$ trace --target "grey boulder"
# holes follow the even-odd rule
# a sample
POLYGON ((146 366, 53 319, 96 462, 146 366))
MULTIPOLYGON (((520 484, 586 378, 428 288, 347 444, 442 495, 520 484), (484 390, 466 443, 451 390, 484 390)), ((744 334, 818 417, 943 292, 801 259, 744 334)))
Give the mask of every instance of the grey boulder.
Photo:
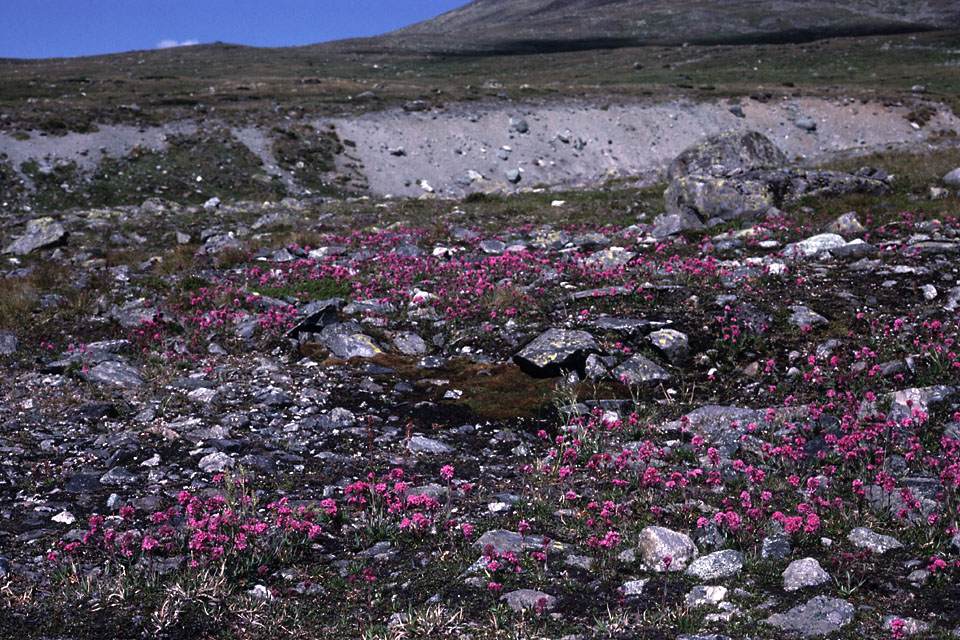
POLYGON ((708 173, 715 167, 719 167, 724 174, 736 169, 747 170, 782 166, 787 163, 787 157, 769 138, 755 131, 741 130, 729 130, 701 139, 680 153, 671 163, 668 169, 668 180, 672 181, 677 178, 696 173, 708 173))
POLYGON ((778 205, 778 200, 767 182, 757 179, 732 179, 699 174, 678 177, 671 182, 664 193, 664 202, 667 215, 681 216, 688 219, 695 218, 703 223, 716 217, 728 221, 754 220, 763 217, 770 208, 778 205))
POLYGON ((960 168, 956 168, 944 175, 941 179, 944 184, 953 185, 955 186, 960 185, 960 168))
POLYGON ((728 549, 715 552, 698 558, 689 565, 685 573, 700 580, 707 581, 731 577, 739 573, 743 566, 743 556, 735 550, 728 549))

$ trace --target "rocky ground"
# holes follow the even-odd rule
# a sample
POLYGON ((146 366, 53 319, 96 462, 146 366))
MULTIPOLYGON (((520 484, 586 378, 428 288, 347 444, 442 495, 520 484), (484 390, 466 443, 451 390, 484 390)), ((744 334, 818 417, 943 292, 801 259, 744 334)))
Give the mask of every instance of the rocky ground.
MULTIPOLYGON (((960 627, 957 599, 960 417, 958 184, 950 152, 888 157, 889 165, 821 173, 769 163, 787 159, 771 142, 724 137, 699 143, 669 168, 671 183, 642 188, 613 181, 604 188, 428 200, 309 198, 182 205, 154 198, 129 206, 71 209, 7 220, 0 286, 0 452, 0 630, 9 638, 351 637, 595 638, 952 637, 960 627)), ((551 137, 559 123, 529 119, 528 127, 551 137)), ((816 139, 792 122, 791 138, 816 139)))

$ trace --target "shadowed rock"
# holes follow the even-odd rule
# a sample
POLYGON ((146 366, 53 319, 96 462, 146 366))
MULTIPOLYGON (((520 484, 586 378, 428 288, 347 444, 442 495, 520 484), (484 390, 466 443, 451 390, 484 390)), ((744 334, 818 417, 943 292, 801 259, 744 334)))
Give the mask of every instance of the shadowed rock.
POLYGON ((612 373, 615 379, 629 385, 650 384, 669 380, 672 376, 664 369, 644 356, 637 354, 615 368, 612 373))
POLYGON ((501 597, 501 601, 505 601, 511 609, 519 612, 527 609, 547 611, 552 610, 556 604, 556 598, 546 593, 540 591, 529 589, 522 589, 505 594, 501 597))

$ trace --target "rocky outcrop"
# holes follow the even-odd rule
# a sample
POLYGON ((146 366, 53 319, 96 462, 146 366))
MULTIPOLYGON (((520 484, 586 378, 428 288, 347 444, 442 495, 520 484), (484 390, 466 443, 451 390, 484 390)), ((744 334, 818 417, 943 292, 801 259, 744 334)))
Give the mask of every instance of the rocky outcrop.
POLYGON ((729 222, 762 219, 769 212, 805 196, 818 197, 843 195, 853 193, 881 194, 889 190, 886 173, 875 169, 863 169, 854 175, 839 172, 787 168, 787 156, 762 134, 751 131, 729 131, 703 139, 680 154, 671 164, 668 173, 669 184, 664 194, 666 213, 674 226, 693 228, 689 220, 704 223, 715 221, 729 222))

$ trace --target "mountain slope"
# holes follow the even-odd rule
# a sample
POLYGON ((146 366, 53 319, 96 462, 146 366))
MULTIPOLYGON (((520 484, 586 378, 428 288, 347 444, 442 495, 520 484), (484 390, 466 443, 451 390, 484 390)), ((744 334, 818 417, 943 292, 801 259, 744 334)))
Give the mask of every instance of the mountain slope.
POLYGON ((960 8, 954 0, 865 0, 841 3, 824 0, 645 0, 475 0, 468 4, 430 20, 415 24, 392 33, 407 36, 468 36, 480 42, 510 40, 591 39, 609 38, 645 42, 720 41, 767 34, 796 34, 800 39, 825 35, 859 34, 931 29, 960 28, 960 8))

